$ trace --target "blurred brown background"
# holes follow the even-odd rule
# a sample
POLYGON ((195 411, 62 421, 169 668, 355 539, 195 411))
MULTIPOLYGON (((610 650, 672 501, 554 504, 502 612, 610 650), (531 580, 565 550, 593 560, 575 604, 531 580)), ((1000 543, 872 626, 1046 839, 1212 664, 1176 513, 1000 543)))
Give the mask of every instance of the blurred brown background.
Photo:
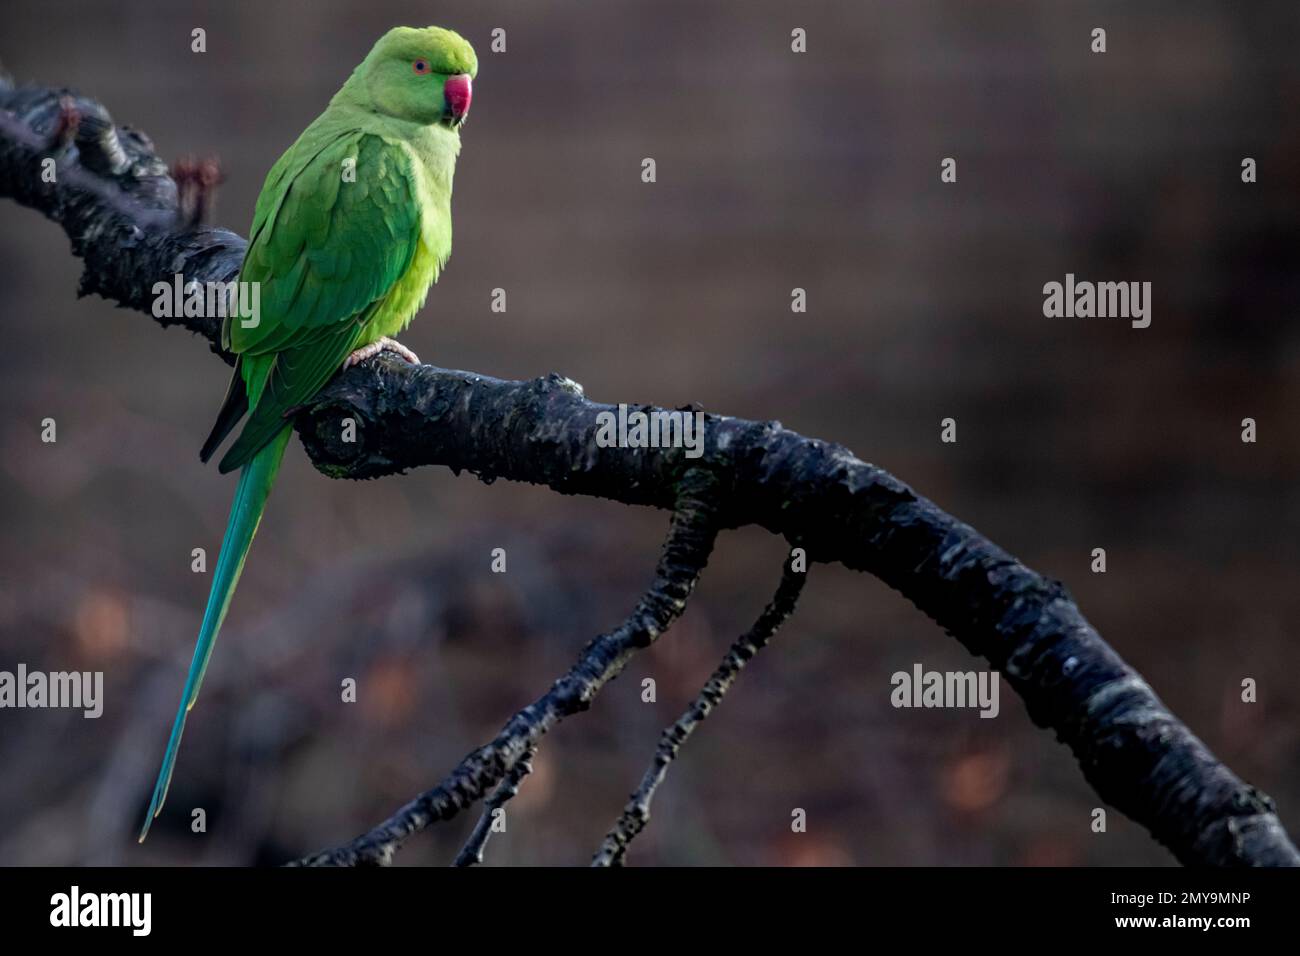
MULTIPOLYGON (((1300 210, 1300 7, 1293 3, 906 3, 642 2, 90 3, 9 1, 0 10, 0 60, 19 79, 78 87, 153 137, 162 156, 219 155, 227 175, 214 220, 245 233, 264 174, 387 27, 440 23, 474 42, 482 64, 455 187, 455 255, 405 341, 427 361, 516 379, 561 371, 599 400, 702 405, 847 444, 1072 590, 1088 617, 1223 760, 1277 799, 1284 822, 1300 827, 1300 708, 1295 697, 1300 609, 1296 421, 1300 364, 1295 257, 1300 210), (1044 319, 1041 287, 1064 276, 1154 283, 1154 324, 1140 332, 1122 320, 1044 319), (959 444, 938 442, 944 416, 959 420, 959 444), (1239 702, 1241 678, 1259 680, 1259 704, 1239 702), (939 183, 942 157, 958 158, 958 184, 939 183), (1089 573, 1091 548, 1107 548, 1109 573, 1089 573), (1092 27, 1107 28, 1109 53, 1089 52, 1092 27), (809 313, 790 313, 792 287, 808 289, 809 313), (1258 445, 1239 441, 1244 416, 1259 421, 1258 445), (1240 182, 1242 157, 1258 160, 1259 183, 1240 182), (809 53, 790 53, 792 28, 807 29, 809 53), (507 53, 488 51, 492 27, 507 29, 507 53), (508 313, 489 311, 492 288, 508 290, 508 313), (192 28, 206 28, 208 53, 190 53, 192 28), (640 183, 644 156, 658 161, 658 183, 640 183)), ((186 737, 166 813, 143 848, 133 842, 187 667, 210 578, 190 572, 191 548, 216 554, 234 484, 196 458, 229 374, 198 341, 75 292, 79 269, 60 230, 31 212, 0 202, 1 393, 0 668, 103 669, 107 710, 98 721, 65 711, 0 711, 0 863, 271 863, 350 838, 429 785, 553 681, 590 637, 618 622, 649 578, 666 515, 432 470, 365 484, 326 481, 291 450, 186 737), (361 702, 341 704, 339 682, 357 677, 361 702), (209 833, 189 833, 190 808, 207 809, 209 833), (488 572, 493 547, 508 549, 508 574, 488 572), (58 420, 58 444, 38 440, 45 416, 58 420)), ((879 581, 835 567, 816 567, 798 614, 683 753, 630 860, 642 864, 1169 864, 1168 854, 1116 812, 1105 836, 1088 831, 1094 797, 1067 751, 1032 725, 1004 684, 1001 716, 891 709, 889 675, 900 668, 969 669, 982 665, 879 581), (792 808, 808 810, 809 833, 790 834, 792 808)), ((495 863, 584 863, 643 771, 656 739, 771 595, 784 544, 752 530, 725 536, 688 616, 581 715, 552 733, 488 858, 495 863), (639 701, 644 676, 658 680, 658 703, 639 701)), ((409 842, 401 864, 447 862, 474 822, 468 815, 409 842)))

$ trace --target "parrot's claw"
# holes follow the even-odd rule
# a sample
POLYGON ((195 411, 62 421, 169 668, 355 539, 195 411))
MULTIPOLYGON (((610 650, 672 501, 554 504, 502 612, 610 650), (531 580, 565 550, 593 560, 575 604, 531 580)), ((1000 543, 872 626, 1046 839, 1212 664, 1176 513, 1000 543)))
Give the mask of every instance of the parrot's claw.
POLYGON ((374 342, 352 352, 344 363, 343 368, 346 369, 363 361, 385 350, 394 352, 412 365, 421 364, 418 356, 412 351, 394 339, 387 337, 382 337, 374 342))

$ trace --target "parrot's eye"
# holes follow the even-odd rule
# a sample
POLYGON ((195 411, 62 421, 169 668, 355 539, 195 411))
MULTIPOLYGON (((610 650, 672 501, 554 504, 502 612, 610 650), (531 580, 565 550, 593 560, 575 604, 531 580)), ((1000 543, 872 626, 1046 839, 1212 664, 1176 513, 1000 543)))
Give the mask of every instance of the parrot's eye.
POLYGON ((427 60, 423 59, 416 59, 413 63, 413 71, 419 75, 424 75, 430 73, 430 66, 427 60))

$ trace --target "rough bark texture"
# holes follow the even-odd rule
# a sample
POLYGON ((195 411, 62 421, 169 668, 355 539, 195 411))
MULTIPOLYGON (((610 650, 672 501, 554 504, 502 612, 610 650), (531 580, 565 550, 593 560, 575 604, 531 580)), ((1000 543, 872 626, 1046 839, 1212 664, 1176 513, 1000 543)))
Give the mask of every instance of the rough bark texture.
MULTIPOLYGON (((687 474, 708 473, 712 529, 757 524, 806 549, 810 558, 874 574, 896 589, 1004 676, 1038 725, 1051 729, 1073 750, 1089 783, 1102 798, 1139 822, 1184 863, 1216 865, 1299 865, 1300 858, 1264 794, 1240 780, 1167 710, 1148 686, 1091 627, 1060 583, 1046 579, 879 468, 860 461, 842 446, 800 436, 775 424, 708 415, 704 457, 688 461, 680 449, 601 448, 596 445, 597 415, 614 408, 588 401, 577 384, 554 374, 526 383, 403 363, 385 355, 338 375, 294 420, 315 467, 330 477, 371 478, 426 465, 546 485, 555 490, 668 509, 679 507, 687 474), (355 421, 357 441, 342 442, 342 420, 355 421)), ((113 126, 103 106, 64 90, 0 88, 0 196, 8 196, 61 224, 86 267, 79 292, 98 294, 133 309, 151 312, 153 283, 181 272, 187 280, 228 281, 237 275, 245 241, 233 233, 196 224, 203 183, 174 183, 143 134, 113 126), (57 182, 42 181, 42 159, 57 161, 57 182)), ((483 796, 524 755, 531 732, 512 745, 513 760, 474 752, 456 786, 414 809, 420 815, 446 815, 483 796)), ((205 337, 218 354, 217 319, 167 319, 205 337)))
POLYGON ((520 759, 497 787, 493 794, 485 800, 480 818, 470 836, 452 863, 455 867, 467 867, 483 864, 486 845, 490 838, 496 810, 500 809, 519 792, 524 779, 533 771, 531 751, 520 759))
POLYGON ((762 650, 793 611, 807 577, 806 570, 795 570, 793 561, 787 561, 777 592, 754 625, 731 645, 727 654, 681 717, 662 732, 653 760, 619 817, 608 832, 592 859, 592 867, 622 866, 629 845, 649 822, 654 795, 684 744, 721 702, 747 663, 762 650))
POLYGON ((481 799, 498 783, 507 782, 507 794, 516 769, 534 754, 543 735, 564 718, 587 709, 604 685, 620 674, 636 651, 650 645, 681 615, 711 553, 716 536, 712 504, 717 490, 707 472, 695 469, 684 476, 669 534, 661 554, 653 582, 628 618, 618 628, 593 640, 584 650, 575 664, 538 700, 515 714, 492 742, 470 753, 441 784, 410 802, 383 823, 345 846, 313 855, 297 862, 307 866, 386 865, 405 838, 438 820, 447 819, 481 799))

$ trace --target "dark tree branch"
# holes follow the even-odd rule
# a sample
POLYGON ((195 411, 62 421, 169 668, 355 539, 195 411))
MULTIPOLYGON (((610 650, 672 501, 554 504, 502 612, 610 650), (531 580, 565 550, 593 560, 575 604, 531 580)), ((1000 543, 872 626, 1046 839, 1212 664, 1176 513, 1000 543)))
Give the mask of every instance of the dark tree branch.
POLYGON ((736 640, 695 699, 678 720, 663 731, 653 760, 620 816, 607 834, 592 860, 593 868, 622 865, 628 847, 649 821, 654 794, 665 778, 669 767, 685 742, 719 704, 747 663, 762 650, 793 611, 806 579, 806 572, 794 570, 791 562, 787 560, 781 581, 773 598, 750 630, 736 640))
POLYGON ((523 781, 532 771, 532 751, 518 761, 494 792, 484 803, 484 807, 479 820, 467 841, 453 862, 453 866, 465 867, 483 864, 486 845, 491 835, 495 812, 518 793, 523 781))
MULTIPOLYGON (((857 459, 846 449, 768 424, 709 415, 703 459, 691 461, 678 449, 597 447, 597 415, 612 409, 586 400, 577 384, 555 375, 529 382, 507 382, 471 373, 408 366, 384 355, 341 374, 295 417, 295 425, 316 468, 332 477, 371 478, 429 464, 468 471, 487 481, 500 478, 543 484, 561 493, 591 495, 634 504, 673 509, 689 469, 706 467, 717 486, 716 527, 757 524, 807 549, 810 558, 872 573, 902 593, 967 647, 1000 671, 1025 703, 1031 718, 1069 746, 1097 794, 1144 826, 1185 864, 1300 865, 1269 798, 1234 775, 1161 703, 1152 690, 1091 627, 1061 584, 1044 578, 886 472, 857 459), (356 422, 357 442, 341 441, 341 420, 356 422)), ((246 242, 228 230, 190 226, 177 211, 177 190, 145 135, 113 125, 102 105, 66 91, 0 86, 0 196, 8 196, 61 224, 85 265, 80 292, 94 292, 135 310, 151 312, 153 284, 181 272, 188 281, 229 281, 236 276, 246 242), (45 183, 41 176, 43 158, 57 158, 57 182, 45 183), (79 116, 68 144, 70 108, 79 116)), ((465 791, 445 791, 433 807, 417 799, 416 816, 447 809, 504 777, 499 756, 480 750, 465 791)), ((162 319, 203 335, 219 354, 216 318, 162 319)))
POLYGON ((537 701, 515 714, 492 742, 468 754, 443 782, 401 808, 391 818, 345 846, 315 854, 298 862, 305 866, 387 865, 403 840, 440 820, 447 820, 481 798, 491 787, 508 778, 518 764, 536 752, 542 736, 565 717, 588 709, 597 693, 622 671, 635 652, 653 643, 682 613, 710 555, 716 535, 713 504, 717 491, 710 473, 700 468, 686 473, 653 582, 627 619, 616 629, 595 639, 586 647, 575 664, 537 701))

